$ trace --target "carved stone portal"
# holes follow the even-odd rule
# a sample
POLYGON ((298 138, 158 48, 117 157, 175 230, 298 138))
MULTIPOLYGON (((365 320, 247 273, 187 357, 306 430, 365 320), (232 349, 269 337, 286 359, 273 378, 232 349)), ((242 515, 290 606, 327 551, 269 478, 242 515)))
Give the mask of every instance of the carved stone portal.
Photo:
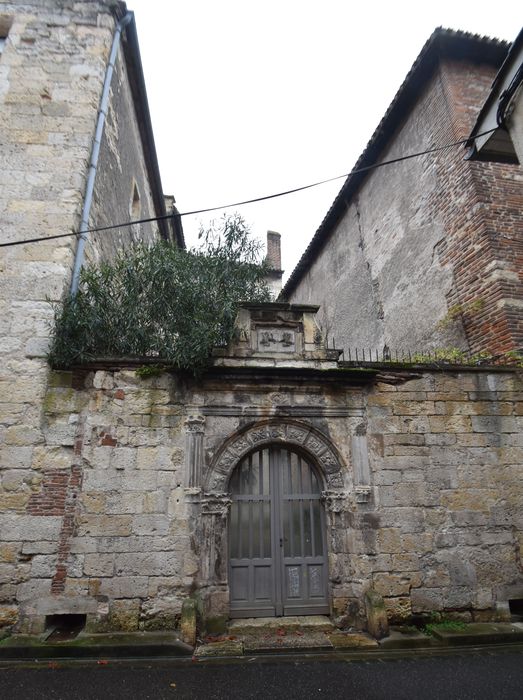
POLYGON ((205 490, 212 492, 225 493, 228 487, 228 482, 233 471, 238 462, 254 448, 259 448, 265 444, 272 444, 280 442, 296 446, 309 453, 322 472, 328 488, 339 488, 342 484, 341 473, 341 461, 337 451, 329 440, 321 432, 309 425, 296 421, 269 420, 257 423, 228 440, 215 457, 209 469, 205 479, 205 490))

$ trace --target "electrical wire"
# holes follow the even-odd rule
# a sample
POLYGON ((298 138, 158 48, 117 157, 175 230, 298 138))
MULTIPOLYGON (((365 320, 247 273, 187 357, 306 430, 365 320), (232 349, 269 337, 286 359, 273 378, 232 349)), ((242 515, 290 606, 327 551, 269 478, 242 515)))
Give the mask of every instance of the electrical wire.
MULTIPOLYGON (((62 238, 72 236, 84 237, 89 233, 98 233, 139 224, 147 223, 206 213, 228 208, 236 207, 269 200, 285 196, 312 188, 344 178, 348 178, 357 174, 367 172, 382 167, 440 151, 467 144, 471 138, 467 138, 447 144, 431 148, 424 151, 406 155, 371 165, 357 168, 348 173, 319 181, 306 185, 269 195, 218 206, 190 211, 128 221, 117 224, 91 228, 81 232, 77 231, 4 243, 0 243, 0 247, 14 246, 62 238)), ((493 132, 496 128, 474 135, 475 139, 493 132)))
POLYGON ((523 62, 522 62, 513 77, 509 85, 500 95, 496 116, 496 120, 499 127, 506 130, 506 122, 507 110, 516 91, 523 81, 523 62))

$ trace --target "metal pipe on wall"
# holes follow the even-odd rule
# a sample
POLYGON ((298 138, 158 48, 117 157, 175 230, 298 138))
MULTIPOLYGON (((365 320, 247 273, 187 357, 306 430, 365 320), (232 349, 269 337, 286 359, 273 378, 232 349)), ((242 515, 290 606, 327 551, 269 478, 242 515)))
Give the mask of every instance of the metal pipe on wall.
POLYGON ((134 12, 127 12, 121 20, 117 23, 114 34, 108 64, 106 70, 94 138, 92 147, 81 221, 79 229, 80 235, 76 251, 70 291, 72 296, 75 296, 78 290, 81 269, 84 261, 86 243, 88 238, 89 219, 93 196, 96 175, 101 144, 109 100, 110 90, 117 54, 123 30, 134 18, 134 12))

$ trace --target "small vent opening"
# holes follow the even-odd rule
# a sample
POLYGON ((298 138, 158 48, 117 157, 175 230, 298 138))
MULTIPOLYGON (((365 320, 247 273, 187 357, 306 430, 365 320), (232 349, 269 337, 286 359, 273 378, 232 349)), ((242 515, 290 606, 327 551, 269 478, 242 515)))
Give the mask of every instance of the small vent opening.
POLYGON ((510 612, 513 617, 517 617, 518 619, 523 620, 523 598, 518 599, 513 599, 509 600, 509 608, 510 612))
POLYGON ((86 622, 86 614, 55 614, 46 616, 46 630, 47 634, 46 641, 66 641, 74 638, 84 629, 86 622))

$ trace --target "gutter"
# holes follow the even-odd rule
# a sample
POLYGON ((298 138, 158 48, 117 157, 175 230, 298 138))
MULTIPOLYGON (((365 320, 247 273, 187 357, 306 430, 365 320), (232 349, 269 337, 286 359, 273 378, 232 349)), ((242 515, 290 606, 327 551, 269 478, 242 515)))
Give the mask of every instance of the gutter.
POLYGON ((111 84, 118 50, 123 30, 134 18, 133 12, 127 12, 122 19, 118 21, 115 30, 108 63, 106 71, 93 143, 80 226, 80 236, 76 251, 71 284, 71 295, 75 296, 78 290, 81 269, 83 264, 88 236, 88 224, 93 198, 94 187, 102 138, 108 107, 111 84))

